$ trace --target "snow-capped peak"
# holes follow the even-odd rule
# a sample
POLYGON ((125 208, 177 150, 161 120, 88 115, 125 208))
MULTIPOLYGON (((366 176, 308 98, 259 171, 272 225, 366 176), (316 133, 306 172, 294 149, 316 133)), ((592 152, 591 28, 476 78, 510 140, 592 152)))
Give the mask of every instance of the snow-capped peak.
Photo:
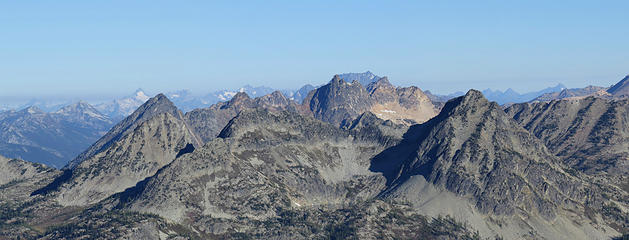
POLYGON ((146 95, 144 91, 142 89, 138 89, 137 91, 136 89, 135 95, 135 99, 139 100, 143 102, 146 102, 149 98, 150 100, 150 97, 146 95))

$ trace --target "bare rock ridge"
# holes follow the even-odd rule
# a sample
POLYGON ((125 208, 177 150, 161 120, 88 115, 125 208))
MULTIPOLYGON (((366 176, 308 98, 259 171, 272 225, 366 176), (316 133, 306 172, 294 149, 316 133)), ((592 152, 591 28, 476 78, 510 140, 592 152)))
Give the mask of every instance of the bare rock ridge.
POLYGON ((629 75, 628 75, 619 82, 608 89, 607 92, 611 94, 615 97, 629 97, 629 75))
POLYGON ((575 100, 555 101, 544 103, 530 103, 516 104, 506 109, 506 113, 511 116, 521 125, 543 141, 553 154, 559 157, 566 165, 590 175, 601 175, 629 192, 628 176, 629 172, 629 99, 610 100, 593 97, 583 99, 575 100))
POLYGON ((152 176, 159 169, 168 164, 179 155, 181 150, 190 151, 196 146, 201 146, 200 142, 194 134, 188 127, 181 112, 163 95, 160 94, 150 99, 98 141, 94 145, 72 162, 65 170, 63 175, 59 177, 44 190, 36 193, 43 193, 54 192, 58 202, 63 205, 86 205, 95 203, 117 192, 122 191, 147 177, 152 176))
POLYGON ((266 109, 272 111, 279 111, 286 110, 304 112, 299 105, 288 99, 278 91, 253 99, 249 97, 246 93, 242 92, 237 93, 233 98, 226 102, 220 102, 207 108, 196 109, 185 114, 185 119, 202 141, 207 142, 215 138, 231 119, 233 119, 240 112, 246 109, 266 109))
POLYGON ((532 100, 531 102, 539 102, 565 99, 570 100, 575 100, 585 98, 591 96, 608 99, 621 99, 629 97, 629 75, 625 77, 617 83, 610 87, 589 86, 582 88, 563 89, 562 91, 551 92, 549 93, 543 94, 532 100))
MULTIPOLYGON (((601 209, 601 197, 592 191, 589 185, 578 178, 566 173, 558 163, 558 159, 549 152, 542 143, 507 115, 497 103, 487 101, 478 90, 470 90, 467 95, 448 101, 439 115, 423 124, 412 126, 400 144, 384 151, 374 158, 371 170, 383 173, 387 178, 387 187, 382 196, 413 202, 423 198, 421 193, 425 184, 418 185, 418 177, 433 185, 438 189, 445 189, 469 201, 480 213, 512 227, 516 226, 508 236, 517 238, 524 237, 530 232, 534 232, 538 237, 555 238, 564 231, 572 231, 586 225, 595 230, 582 231, 574 236, 599 237, 614 234, 614 230, 604 224, 600 226, 596 224, 596 220, 584 219, 572 214, 572 210, 583 214, 587 208, 601 209), (528 219, 526 228, 518 229, 518 224, 509 221, 514 215, 518 219, 528 219), (564 218, 579 222, 560 226, 553 226, 552 222, 564 218), (541 226, 534 223, 545 222, 541 226), (563 210, 570 209, 570 213, 563 210)), ((456 209, 456 205, 445 208, 456 209)))
POLYGON ((390 84, 387 78, 380 78, 378 81, 370 83, 366 88, 356 81, 349 83, 345 81, 337 74, 328 84, 321 87, 310 92, 303 103, 304 107, 309 109, 316 118, 337 125, 343 125, 345 122, 355 118, 366 111, 370 111, 380 118, 387 120, 391 120, 397 123, 409 125, 423 122, 436 115, 438 111, 429 98, 417 87, 397 88, 390 84))

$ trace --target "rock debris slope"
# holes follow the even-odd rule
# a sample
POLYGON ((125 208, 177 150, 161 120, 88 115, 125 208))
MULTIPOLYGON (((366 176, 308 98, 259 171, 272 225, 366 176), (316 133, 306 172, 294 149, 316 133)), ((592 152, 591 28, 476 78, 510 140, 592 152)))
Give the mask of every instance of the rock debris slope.
POLYGON ((152 176, 159 169, 169 163, 179 155, 193 150, 195 146, 199 146, 200 142, 188 127, 181 113, 164 95, 160 94, 150 99, 131 115, 126 118, 76 159, 69 164, 62 175, 40 193, 53 191, 57 193, 56 200, 63 205, 83 205, 95 203, 117 192, 122 191, 147 177, 152 176))

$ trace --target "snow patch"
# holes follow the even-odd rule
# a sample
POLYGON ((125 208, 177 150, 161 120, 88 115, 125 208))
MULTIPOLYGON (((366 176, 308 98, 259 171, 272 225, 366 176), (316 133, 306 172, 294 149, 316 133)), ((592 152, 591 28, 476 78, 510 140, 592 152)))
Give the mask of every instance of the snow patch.
POLYGON ((139 100, 143 102, 145 102, 151 97, 148 97, 143 91, 140 91, 136 92, 136 94, 135 99, 139 100))

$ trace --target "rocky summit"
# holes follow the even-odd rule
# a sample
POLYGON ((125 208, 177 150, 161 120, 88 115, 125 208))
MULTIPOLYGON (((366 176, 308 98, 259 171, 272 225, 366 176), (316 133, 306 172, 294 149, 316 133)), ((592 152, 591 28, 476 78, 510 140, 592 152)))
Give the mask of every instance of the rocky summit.
POLYGON ((158 170, 186 151, 192 151, 195 146, 200 146, 200 142, 187 126, 183 114, 162 94, 150 99, 133 113, 117 125, 109 132, 67 166, 63 174, 39 193, 54 193, 59 204, 64 205, 84 205, 98 202, 110 195, 133 186, 139 181, 154 174, 158 170))
POLYGON ((419 88, 415 87, 401 88, 391 85, 386 77, 382 78, 365 86, 356 81, 349 83, 341 78, 341 76, 336 75, 328 84, 310 92, 303 103, 304 107, 309 109, 315 118, 337 125, 341 125, 367 111, 371 112, 380 118, 387 120, 391 120, 397 123, 409 125, 417 123, 422 123, 436 115, 438 112, 437 108, 428 97, 419 88))
MULTIPOLYGON (((418 87, 394 87, 385 77, 370 81, 367 86, 335 76, 330 83, 312 90, 301 105, 278 91, 251 99, 246 93, 237 93, 230 100, 183 114, 165 95, 159 94, 145 102, 60 171, 38 164, 0 157, 0 221, 0 237, 19 239, 420 239, 607 239, 626 236, 629 226, 623 129, 626 101, 595 98, 560 100, 512 105, 508 109, 486 99, 480 91, 472 90, 443 104, 439 111, 418 87)), ((82 108, 77 106, 62 111, 69 113, 82 108)))
POLYGON ((616 231, 612 228, 597 221, 602 217, 601 190, 580 179, 579 175, 570 175, 552 154, 545 148, 543 143, 509 117, 497 103, 487 101, 479 91, 470 90, 465 96, 453 99, 446 104, 439 115, 425 123, 411 127, 400 144, 384 151, 374 158, 373 171, 382 172, 387 178, 387 188, 384 192, 384 198, 402 199, 426 211, 442 214, 455 214, 471 223, 475 229, 489 235, 498 234, 507 238, 540 237, 554 239, 566 237, 601 238, 616 231), (591 218, 582 218, 588 209, 597 209, 599 214, 591 218), (492 221, 476 222, 484 218, 491 218, 492 221))

